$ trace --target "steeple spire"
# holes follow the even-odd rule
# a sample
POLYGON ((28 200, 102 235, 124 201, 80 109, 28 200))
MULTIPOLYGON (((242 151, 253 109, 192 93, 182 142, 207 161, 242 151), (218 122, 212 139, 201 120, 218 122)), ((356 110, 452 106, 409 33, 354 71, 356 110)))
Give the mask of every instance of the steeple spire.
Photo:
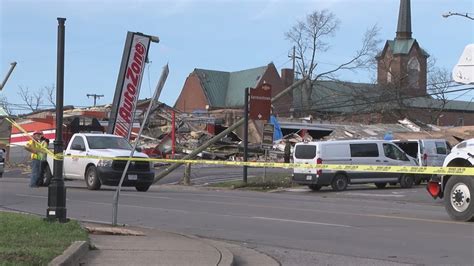
POLYGON ((410 0, 400 0, 400 5, 398 21, 398 25, 396 35, 396 39, 410 39, 412 38, 411 25, 411 15, 410 0))

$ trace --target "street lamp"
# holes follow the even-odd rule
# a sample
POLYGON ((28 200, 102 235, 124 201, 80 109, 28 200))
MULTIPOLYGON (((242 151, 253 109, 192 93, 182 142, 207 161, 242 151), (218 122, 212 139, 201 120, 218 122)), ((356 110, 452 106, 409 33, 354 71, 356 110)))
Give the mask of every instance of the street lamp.
POLYGON ((474 20, 474 17, 471 17, 469 14, 471 13, 464 13, 450 12, 446 12, 448 13, 444 13, 443 12, 442 17, 447 18, 450 16, 460 16, 465 17, 469 19, 474 20))
POLYGON ((68 221, 66 214, 67 213, 66 206, 66 190, 62 174, 63 172, 63 157, 62 159, 63 149, 62 129, 63 121, 63 110, 64 76, 64 58, 65 36, 65 26, 64 26, 66 18, 57 18, 58 22, 57 58, 57 73, 56 96, 56 126, 54 146, 54 152, 55 156, 53 166, 53 171, 54 175, 48 188, 48 197, 47 220, 52 221, 58 221, 63 223, 68 221), (55 157, 61 154, 61 158, 57 158, 55 157))

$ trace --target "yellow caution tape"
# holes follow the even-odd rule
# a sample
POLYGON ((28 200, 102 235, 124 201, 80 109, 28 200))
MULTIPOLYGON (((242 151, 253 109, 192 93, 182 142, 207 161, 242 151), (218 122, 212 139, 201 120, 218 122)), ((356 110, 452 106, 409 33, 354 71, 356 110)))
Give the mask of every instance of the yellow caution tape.
MULTIPOLYGON (((9 118, 5 118, 6 120, 23 133, 23 135, 27 136, 31 140, 39 144, 39 142, 34 139, 29 133, 13 120, 9 118)), ((40 150, 52 157, 56 160, 62 160, 63 156, 62 154, 55 154, 46 147, 43 147, 39 146, 41 147, 40 150)))
POLYGON ((466 167, 431 167, 409 166, 391 166, 369 165, 350 165, 328 164, 308 164, 286 163, 262 162, 223 161, 209 160, 193 160, 171 159, 139 158, 135 157, 131 158, 127 157, 114 157, 92 156, 68 155, 64 157, 83 158, 101 160, 132 161, 153 162, 169 163, 196 164, 218 165, 237 166, 263 167, 292 169, 297 168, 339 171, 352 171, 369 172, 392 173, 425 174, 448 175, 474 175, 474 168, 466 167))
MULTIPOLYGON (((171 159, 140 158, 136 157, 131 158, 127 157, 108 157, 100 156, 64 155, 60 153, 55 154, 55 153, 46 148, 43 150, 55 160, 62 160, 65 158, 81 158, 101 160, 137 161, 169 163, 196 164, 218 165, 237 166, 263 167, 292 169, 296 168, 339 171, 377 172, 384 173, 396 173, 419 174, 452 175, 457 175, 474 176, 474 167, 435 167, 405 166, 391 166, 369 165, 350 165, 328 164, 306 164, 286 163, 264 162, 221 161, 211 160, 193 160, 171 159)), ((5 119, 21 131, 30 138, 34 140, 23 128, 14 121, 8 118, 5 119)))

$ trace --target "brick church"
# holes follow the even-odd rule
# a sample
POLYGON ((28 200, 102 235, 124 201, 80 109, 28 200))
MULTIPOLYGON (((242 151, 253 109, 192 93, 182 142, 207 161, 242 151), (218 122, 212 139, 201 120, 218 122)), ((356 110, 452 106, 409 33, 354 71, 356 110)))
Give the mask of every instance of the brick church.
POLYGON ((448 99, 446 92, 454 89, 447 86, 427 89, 434 84, 427 84, 427 60, 429 55, 412 35, 410 0, 401 0, 400 5, 396 35, 393 40, 387 40, 382 50, 376 57, 377 65, 377 84, 330 81, 318 81, 313 85, 310 98, 312 102, 311 108, 307 108, 307 96, 303 96, 302 90, 295 90, 293 94, 293 112, 295 117, 311 115, 315 118, 325 121, 346 122, 358 122, 366 124, 379 123, 394 123, 405 118, 420 124, 432 124, 442 126, 455 126, 474 125, 474 103, 448 99))
MULTIPOLYGON (((393 123, 406 118, 417 123, 444 126, 453 126, 474 125, 474 103, 448 99, 442 90, 435 91, 428 82, 427 71, 427 60, 429 55, 412 35, 410 0, 400 0, 397 28, 395 38, 387 41, 377 57, 377 84, 359 83, 325 80, 316 81, 308 92, 302 93, 302 88, 297 88, 274 104, 273 113, 281 117, 302 117, 310 115, 316 120, 340 123, 353 122, 366 124, 383 123, 393 123)), ((275 95, 293 83, 293 69, 282 69, 281 77, 272 62, 271 63, 266 66, 233 72, 228 72, 212 70, 196 69, 189 75, 176 102, 175 107, 184 112, 208 112, 214 110, 234 110, 241 114, 243 108, 244 89, 249 86, 254 88, 264 82, 273 84, 272 94, 275 95)), ((452 90, 448 86, 445 90, 452 90)))

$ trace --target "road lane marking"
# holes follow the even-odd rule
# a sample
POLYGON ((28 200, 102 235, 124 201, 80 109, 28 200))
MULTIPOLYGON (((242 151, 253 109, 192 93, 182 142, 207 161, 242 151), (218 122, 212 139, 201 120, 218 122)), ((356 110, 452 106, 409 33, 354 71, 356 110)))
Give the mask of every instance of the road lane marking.
POLYGON ((34 195, 20 194, 16 194, 16 196, 26 197, 37 198, 49 198, 46 196, 40 196, 34 195))
MULTIPOLYGON (((311 209, 281 207, 277 206, 272 206, 256 204, 244 204, 233 202, 219 202, 203 200, 196 200, 180 199, 168 198, 156 196, 134 195, 133 194, 128 196, 133 196, 147 198, 178 200, 193 202, 216 204, 222 205, 243 206, 259 208, 265 208, 280 209, 298 211, 312 212, 317 213, 328 213, 342 215, 347 215, 363 217, 372 217, 385 219, 413 221, 418 221, 435 223, 448 224, 455 224, 467 226, 474 226, 470 223, 444 220, 437 220, 420 218, 400 216, 396 216, 379 214, 366 214, 334 211, 311 209)), ((190 213, 190 211, 181 210, 164 208, 156 207, 147 207, 134 205, 120 204, 119 205, 124 207, 141 208, 145 208, 169 211, 173 211, 186 213, 190 213)), ((72 200, 68 198, 67 200, 71 201, 87 203, 101 205, 111 205, 111 203, 105 203, 88 201, 78 200, 72 200)), ((19 196, 37 198, 47 198, 47 196, 43 196, 20 194, 15 194, 19 196)), ((229 216, 224 214, 208 213, 209 214, 225 216, 229 216)))
MULTIPOLYGON (((194 200, 179 198, 172 200, 179 200, 188 202, 192 202, 214 204, 222 205, 239 206, 251 207, 260 208, 266 208, 285 210, 300 211, 318 213, 327 213, 341 215, 346 215, 364 217, 373 217, 387 219, 394 219, 412 221, 419 221, 436 223, 451 224, 456 224, 468 226, 473 226, 469 223, 459 222, 455 221, 435 220, 431 219, 415 218, 408 217, 398 216, 371 214, 366 214, 346 212, 325 210, 321 210, 309 208, 308 209, 300 208, 286 207, 276 206, 257 204, 244 204, 236 202, 225 202, 202 200, 194 200)), ((134 195, 132 196, 147 198, 159 198, 156 196, 134 195)), ((198 195, 200 194, 192 193, 192 195, 198 195)), ((375 208, 381 208, 380 206, 375 208)), ((399 209, 403 211, 403 208, 399 209)))
POLYGON ((340 195, 347 195, 360 196, 364 196, 381 197, 405 197, 405 195, 395 194, 389 195, 391 194, 378 194, 362 193, 352 192, 348 192, 340 195))
POLYGON ((255 217, 249 217, 253 219, 267 220, 283 222, 289 222, 306 224, 321 225, 338 227, 353 228, 353 226, 338 224, 325 223, 308 221, 299 220, 281 219, 277 218, 263 217, 253 216, 255 217))
MULTIPOLYGON (((392 219, 396 219, 412 221, 417 221, 430 222, 437 223, 456 224, 465 225, 469 225, 471 224, 468 222, 448 221, 439 220, 429 219, 420 218, 410 217, 400 216, 384 215, 370 214, 366 214, 368 215, 363 215, 369 217, 383 218, 392 219)), ((472 226, 474 227, 474 225, 470 225, 472 226)))

